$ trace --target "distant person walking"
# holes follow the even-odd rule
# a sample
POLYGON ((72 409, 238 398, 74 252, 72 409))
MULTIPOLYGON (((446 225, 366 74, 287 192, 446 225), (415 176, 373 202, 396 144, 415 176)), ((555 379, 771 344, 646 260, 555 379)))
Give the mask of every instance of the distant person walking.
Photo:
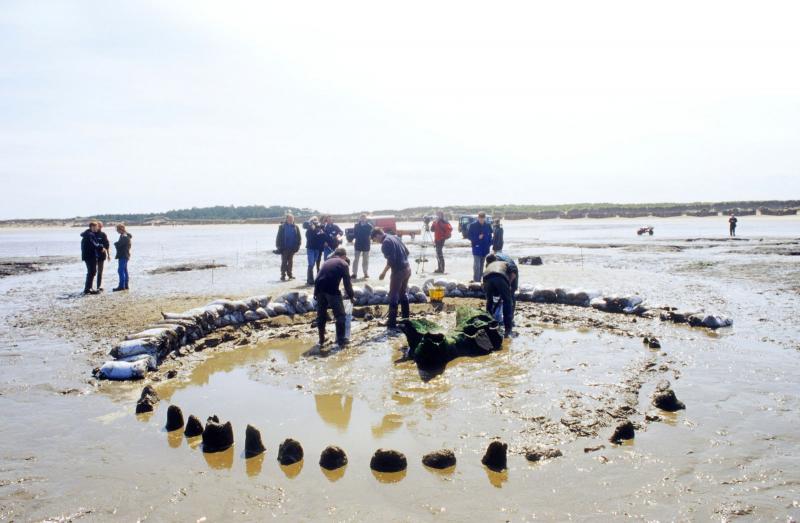
POLYGON ((507 262, 498 260, 494 254, 490 254, 486 259, 486 268, 482 275, 483 279, 483 285, 486 296, 486 309, 491 315, 495 314, 496 308, 502 305, 503 314, 504 332, 504 337, 510 337, 512 332, 514 311, 513 293, 511 287, 513 280, 517 278, 517 273, 515 273, 507 262))
POLYGON ((728 221, 729 221, 729 233, 730 237, 735 237, 736 235, 736 229, 738 221, 738 220, 734 214, 731 214, 728 221))
POLYGON ((332 216, 328 215, 323 218, 324 230, 325 234, 327 237, 326 245, 324 248, 324 259, 327 260, 328 258, 340 244, 343 233, 342 229, 333 222, 332 216))
POLYGON ((276 249, 281 253, 281 274, 280 281, 286 281, 287 276, 289 280, 294 280, 293 271, 293 260, 294 256, 299 250, 301 243, 301 236, 299 227, 295 223, 295 217, 291 214, 287 214, 283 223, 279 226, 276 238, 276 249))
POLYGON ((318 219, 315 215, 309 220, 306 232, 306 246, 308 266, 307 273, 307 285, 314 285, 314 267, 319 263, 326 241, 326 236, 318 219))
POLYGON ((471 223, 468 229, 468 236, 472 245, 473 263, 473 282, 481 282, 485 260, 486 257, 489 253, 492 242, 492 228, 486 221, 486 216, 485 212, 479 212, 477 221, 471 223))
POLYGON ((132 235, 127 232, 125 224, 116 224, 116 231, 120 234, 119 238, 114 244, 116 252, 115 257, 118 263, 118 271, 119 282, 117 287, 111 290, 115 292, 129 290, 129 285, 128 262, 130 258, 132 235))
POLYGON ((369 264, 370 238, 373 229, 373 225, 367 220, 366 214, 361 213, 359 220, 354 226, 353 235, 354 233, 354 260, 352 268, 352 278, 356 280, 358 269, 359 261, 361 258, 363 272, 365 280, 369 278, 368 272, 369 264))
POLYGON ((394 330, 397 326, 398 302, 401 309, 401 316, 405 319, 409 318, 410 310, 407 294, 408 283, 411 275, 411 269, 408 259, 409 251, 398 236, 386 234, 380 227, 375 227, 371 234, 371 239, 376 243, 380 243, 382 253, 386 259, 386 265, 379 277, 380 281, 384 279, 387 272, 391 269, 389 292, 389 304, 387 328, 394 330))
POLYGON ((443 252, 444 244, 452 235, 452 226, 444 216, 444 212, 440 210, 436 214, 436 218, 431 224, 430 229, 434 234, 434 243, 437 259, 437 269, 432 272, 443 274, 445 271, 445 261, 443 252))
POLYGON ((503 250, 504 242, 504 233, 503 229, 502 224, 499 218, 493 222, 493 228, 492 251, 495 253, 501 252, 503 250))
POLYGON ((95 294, 100 291, 92 290, 94 279, 97 273, 98 262, 99 256, 105 258, 105 254, 102 252, 103 248, 97 235, 98 227, 98 222, 92 221, 87 229, 80 234, 81 238, 81 258, 84 262, 87 270, 83 294, 95 294))
POLYGON ((104 265, 106 260, 111 260, 110 249, 110 243, 108 237, 105 232, 102 231, 103 225, 102 221, 97 221, 97 229, 96 236, 102 248, 102 255, 98 257, 97 266, 97 292, 103 292, 102 283, 104 265))
POLYGON ((354 292, 351 283, 349 261, 346 256, 346 250, 342 248, 337 248, 331 257, 323 263, 315 282, 314 295, 317 302, 317 324, 320 348, 325 343, 325 327, 327 320, 327 309, 332 309, 335 319, 337 344, 341 346, 347 345, 349 341, 345 336, 345 313, 342 295, 339 288, 343 281, 346 294, 351 301, 354 299, 354 292))

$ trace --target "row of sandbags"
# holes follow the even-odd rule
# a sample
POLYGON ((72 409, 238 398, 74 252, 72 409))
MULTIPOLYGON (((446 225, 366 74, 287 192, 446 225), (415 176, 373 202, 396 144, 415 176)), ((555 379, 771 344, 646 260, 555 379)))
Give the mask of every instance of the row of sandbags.
POLYGON ((142 379, 148 371, 155 370, 160 362, 170 353, 183 346, 201 339, 215 330, 230 325, 237 325, 277 316, 300 314, 316 310, 316 304, 313 297, 304 292, 289 292, 274 299, 269 296, 257 296, 239 300, 220 299, 203 306, 180 313, 162 313, 163 319, 140 332, 130 335, 111 349, 110 354, 114 359, 106 362, 95 372, 99 378, 118 380, 142 379))
MULTIPOLYGON (((385 305, 389 303, 388 287, 373 287, 366 283, 363 287, 357 286, 353 286, 354 298, 354 306, 385 305)), ((410 303, 428 303, 427 293, 422 291, 420 287, 416 285, 410 285, 407 290, 407 298, 410 303)))
MULTIPOLYGON (((128 336, 111 350, 110 354, 114 359, 103 364, 96 373, 99 377, 107 379, 142 379, 149 370, 155 370, 162 359, 180 347, 201 339, 216 329, 231 325, 237 325, 283 315, 302 314, 316 310, 315 298, 304 292, 292 291, 273 299, 269 296, 257 296, 239 300, 220 299, 203 306, 180 313, 163 313, 163 319, 140 332, 128 336)), ((608 313, 641 314, 649 310, 640 296, 602 296, 601 292, 580 289, 548 288, 526 284, 521 286, 515 297, 521 302, 552 303, 594 308, 608 313)), ((428 301, 427 295, 432 287, 443 287, 448 298, 484 298, 482 284, 475 282, 464 283, 446 279, 429 279, 420 287, 415 285, 409 286, 407 297, 411 303, 424 303, 428 301)), ((732 319, 699 313, 685 313, 669 310, 660 316, 662 320, 715 329, 732 325, 732 319)), ((354 288, 355 306, 388 304, 388 289, 367 285, 354 288)))

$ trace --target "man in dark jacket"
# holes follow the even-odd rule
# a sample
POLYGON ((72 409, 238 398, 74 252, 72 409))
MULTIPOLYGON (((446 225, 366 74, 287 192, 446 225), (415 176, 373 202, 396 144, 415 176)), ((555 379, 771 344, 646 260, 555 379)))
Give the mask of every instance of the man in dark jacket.
POLYGON ((336 341, 341 346, 347 345, 349 341, 345 336, 345 314, 343 300, 339 287, 343 281, 347 297, 352 301, 354 297, 350 276, 349 261, 346 256, 345 248, 337 248, 331 257, 323 263, 315 282, 314 295, 317 302, 317 324, 320 348, 325 343, 325 326, 327 319, 327 308, 332 309, 334 315, 336 327, 336 341))
POLYGON ((504 242, 504 233, 502 225, 500 219, 493 220, 493 228, 492 251, 495 253, 501 252, 503 250, 504 242))
POLYGON ((87 271, 83 294, 94 294, 100 291, 92 291, 92 286, 97 273, 98 257, 102 250, 102 246, 97 237, 98 224, 95 220, 89 223, 89 228, 81 233, 81 259, 85 263, 87 271))
POLYGON ((732 215, 731 213, 729 220, 729 233, 730 237, 735 237, 736 235, 736 229, 738 220, 733 213, 732 215))
POLYGON ((295 223, 293 214, 287 214, 283 223, 279 226, 276 238, 276 247, 281 255, 281 281, 286 281, 287 275, 290 280, 294 279, 293 272, 293 258, 300 248, 301 242, 301 236, 299 227, 295 223))
POLYGON ((452 226, 444 216, 444 211, 437 211, 437 217, 431 224, 430 229, 434 234, 434 242, 438 268, 433 272, 443 274, 445 271, 445 261, 443 253, 443 248, 446 240, 450 238, 452 233, 452 226))
POLYGON ((487 265, 483 275, 483 285, 486 296, 486 310, 493 316, 496 309, 502 301, 503 312, 504 332, 505 337, 510 337, 512 331, 514 310, 513 309, 513 296, 511 288, 513 280, 517 278, 517 273, 514 272, 508 262, 497 260, 494 254, 487 256, 486 261, 487 265))
POLYGON ((110 242, 106 233, 102 231, 103 224, 101 221, 97 221, 97 228, 96 237, 102 248, 101 252, 98 254, 97 265, 97 292, 103 292, 102 283, 104 264, 106 260, 111 260, 110 251, 110 242))
POLYGON ((326 261, 340 243, 343 232, 341 228, 333 222, 332 216, 328 215, 323 218, 324 229, 323 229, 327 237, 326 245, 323 252, 324 258, 326 261))
POLYGON ((471 223, 468 229, 468 236, 472 245, 473 263, 473 282, 480 282, 486 257, 489 253, 492 242, 492 228, 486 221, 486 216, 485 212, 479 212, 477 221, 471 223))
POLYGON ((362 258, 362 266, 365 280, 369 278, 368 272, 369 262, 370 240, 370 235, 373 229, 372 223, 368 222, 366 214, 361 214, 358 221, 354 226, 353 235, 354 233, 354 258, 352 278, 356 280, 358 269, 359 259, 362 258))
POLYGON ((391 269, 391 274, 389 290, 389 305, 387 327, 393 330, 397 328, 398 302, 401 309, 401 316, 405 319, 409 318, 410 309, 407 294, 408 283, 411 275, 411 269, 408 260, 409 251, 399 238, 394 235, 388 235, 379 227, 375 227, 371 234, 371 238, 375 243, 380 243, 382 252, 387 261, 386 265, 379 277, 380 281, 384 279, 389 269, 391 269))
POLYGON ((318 268, 317 271, 319 274, 319 265, 323 250, 326 244, 327 238, 320 223, 315 215, 309 221, 306 230, 306 248, 308 265, 307 276, 307 285, 314 285, 314 270, 315 264, 318 268))

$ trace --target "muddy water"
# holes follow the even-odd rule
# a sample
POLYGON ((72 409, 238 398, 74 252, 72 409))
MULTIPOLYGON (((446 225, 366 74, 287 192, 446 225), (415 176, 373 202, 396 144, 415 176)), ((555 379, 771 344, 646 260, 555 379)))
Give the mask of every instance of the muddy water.
MULTIPOLYGON (((717 334, 648 320, 633 321, 585 311, 527 309, 521 313, 520 335, 491 356, 453 361, 442 375, 424 383, 411 363, 395 365, 403 340, 385 337, 356 322, 353 333, 365 341, 324 358, 302 357, 314 341, 306 337, 261 341, 233 350, 209 354, 201 363, 156 386, 162 399, 153 415, 136 417, 132 410, 142 384, 91 384, 87 371, 100 347, 78 325, 73 329, 55 328, 39 310, 58 317, 77 307, 122 313, 113 294, 81 303, 53 286, 80 267, 2 279, 0 371, 0 519, 29 520, 65 517, 88 520, 249 520, 275 516, 293 520, 391 520, 667 519, 800 518, 798 358, 796 317, 800 284, 796 258, 775 253, 799 237, 796 220, 776 221, 782 234, 739 242, 684 242, 685 238, 604 242, 608 221, 594 228, 561 232, 541 224, 507 224, 508 250, 545 255, 544 267, 523 267, 523 281, 640 292, 653 302, 702 307, 734 316, 735 328, 717 334), (237 444, 228 453, 203 454, 197 443, 162 430, 169 403, 203 419, 213 413, 233 422, 237 444), (668 379, 688 409, 651 424, 642 423, 653 387, 661 379, 668 379), (632 443, 615 447, 607 441, 614 424, 602 413, 633 404, 632 419, 643 424, 632 443), (379 447, 400 449, 410 461, 407 473, 377 477, 368 469, 370 455, 379 447), (492 474, 480 464, 481 453, 494 436, 509 443, 509 471, 492 474), (330 443, 344 448, 351 462, 341 474, 325 474, 317 464, 320 451, 330 443), (275 460, 278 445, 286 436, 300 440, 307 454, 301 465, 283 469, 275 460), (421 455, 440 448, 453 448, 459 461, 454 470, 438 473, 422 467, 421 455), (260 429, 268 451, 261 458, 243 458, 244 428, 248 422, 260 429), (542 444, 560 448, 565 456, 545 463, 529 464, 521 453, 525 447, 542 444), (660 337, 663 351, 645 349, 638 336, 647 333, 660 337), (579 418, 583 437, 560 421, 579 418), (529 243, 530 227, 543 228, 542 240, 529 243), (584 316, 606 324, 587 324, 584 316), (585 454, 585 447, 606 446, 585 454)), ((184 274, 178 280, 143 274, 133 297, 157 304, 179 290, 207 291, 184 274)), ((234 270, 214 285, 227 294, 264 292, 265 271, 251 266, 241 283, 234 270)), ((452 248, 452 271, 458 278, 467 275, 466 247, 452 248)), ((197 233, 212 238, 217 230, 230 237, 229 229, 212 227, 197 233)))

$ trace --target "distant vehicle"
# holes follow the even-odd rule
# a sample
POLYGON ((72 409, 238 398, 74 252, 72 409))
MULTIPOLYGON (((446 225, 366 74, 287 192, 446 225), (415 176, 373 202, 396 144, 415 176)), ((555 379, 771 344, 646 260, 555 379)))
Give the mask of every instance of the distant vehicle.
MULTIPOLYGON (((395 216, 391 215, 387 215, 385 216, 371 216, 367 218, 367 221, 375 227, 380 227, 387 233, 393 234, 401 238, 404 236, 410 236, 412 240, 420 233, 420 229, 398 229, 395 216)), ((354 240, 354 228, 345 228, 345 236, 348 243, 352 243, 354 240)))
MULTIPOLYGON (((472 215, 461 215, 459 219, 458 229, 464 239, 468 239, 468 234, 469 226, 478 219, 477 214, 472 215)), ((486 223, 492 225, 492 218, 489 214, 486 217, 486 223)))
POLYGON ((654 233, 654 228, 651 226, 646 226, 644 227, 640 227, 637 231, 637 235, 642 236, 640 235, 649 234, 651 237, 654 233))

